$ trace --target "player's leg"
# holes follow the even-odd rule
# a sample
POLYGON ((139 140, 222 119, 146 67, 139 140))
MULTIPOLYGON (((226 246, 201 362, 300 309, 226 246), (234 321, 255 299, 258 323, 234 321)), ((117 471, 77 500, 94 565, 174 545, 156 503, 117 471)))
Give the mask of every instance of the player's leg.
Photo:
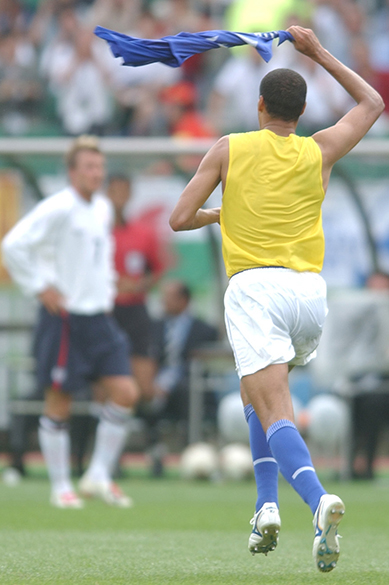
POLYGON ((107 376, 99 380, 100 385, 104 388, 107 398, 100 412, 100 418, 96 431, 95 445, 89 465, 84 475, 80 481, 80 491, 85 496, 95 496, 99 497, 109 504, 128 508, 132 503, 131 499, 121 492, 112 479, 113 474, 123 450, 127 439, 133 408, 138 396, 137 388, 132 378, 128 376, 107 376))
MULTIPOLYGON (((245 271, 231 278, 225 297, 226 326, 242 385, 248 401, 253 407, 266 434, 269 447, 283 475, 309 505, 315 515, 320 503, 327 495, 314 470, 309 452, 293 421, 293 409, 288 383, 289 363, 302 366, 310 360, 319 341, 327 310, 325 284, 319 275, 280 270, 270 268, 245 271)), ((331 539, 332 555, 326 555, 323 569, 318 551, 313 549, 319 570, 327 570, 328 565, 337 560, 338 550, 335 536, 331 539)), ((325 512, 316 514, 316 518, 325 519, 325 527, 332 521, 335 527, 339 521, 340 513, 333 518, 325 506, 325 512)), ((338 507, 339 498, 334 497, 334 501, 338 507)))
POLYGON ((125 336, 111 317, 107 315, 101 315, 91 321, 90 326, 95 342, 91 351, 94 351, 95 372, 99 385, 103 390, 105 397, 105 401, 100 411, 100 418, 96 431, 95 445, 89 465, 79 484, 81 493, 86 496, 98 496, 109 504, 126 507, 132 504, 131 500, 121 492, 112 480, 112 476, 124 447, 127 439, 133 409, 138 399, 138 388, 134 379, 130 374, 128 357, 129 353, 128 346, 125 336))
POLYGON ((70 395, 53 388, 49 388, 46 392, 44 414, 40 417, 39 424, 38 435, 40 445, 47 467, 51 485, 51 502, 54 506, 62 508, 81 508, 83 503, 76 495, 71 481, 69 420, 71 399, 70 395))
POLYGON ((278 465, 269 448, 263 428, 244 388, 241 383, 241 393, 245 416, 249 427, 249 435, 250 445, 253 461, 254 472, 257 490, 257 498, 254 517, 251 521, 253 528, 248 544, 249 550, 253 554, 262 552, 266 554, 277 546, 278 536, 281 525, 278 509, 278 465))
POLYGON ((281 473, 290 484, 310 507, 314 516, 315 537, 313 552, 316 565, 320 571, 327 572, 335 568, 339 555, 339 545, 337 533, 337 527, 344 513, 344 504, 337 496, 327 494, 318 478, 311 459, 309 451, 306 445, 293 421, 293 409, 288 384, 288 364, 276 364, 263 369, 251 375, 242 378, 242 385, 256 411, 266 433, 267 441, 271 451, 279 466, 281 473))
POLYGON ((51 484, 51 501, 53 505, 63 508, 82 508, 82 501, 75 495, 71 481, 69 421, 71 398, 69 390, 77 384, 72 366, 69 362, 69 357, 71 353, 71 317, 67 315, 51 315, 43 306, 39 313, 34 342, 34 355, 36 362, 37 388, 41 390, 45 389, 45 399, 44 414, 40 417, 38 434, 40 446, 46 463, 51 484))
POLYGON ((267 441, 271 451, 279 466, 281 472, 285 478, 294 488, 315 513, 321 496, 326 492, 318 479, 314 469, 308 449, 294 423, 293 409, 288 384, 288 364, 276 364, 267 367, 253 374, 243 377, 241 381, 243 387, 261 422, 267 437, 267 441))

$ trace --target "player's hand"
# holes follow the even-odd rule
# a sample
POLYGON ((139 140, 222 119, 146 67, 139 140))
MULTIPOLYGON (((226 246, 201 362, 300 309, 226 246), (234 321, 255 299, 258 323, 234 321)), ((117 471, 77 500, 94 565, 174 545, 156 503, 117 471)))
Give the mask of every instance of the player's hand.
POLYGON ((61 314, 64 310, 65 302, 64 298, 58 290, 53 287, 49 287, 37 295, 40 301, 50 314, 61 314))
POLYGON ((323 48, 320 43, 314 32, 310 29, 304 28, 300 26, 291 26, 286 30, 293 36, 294 40, 293 43, 296 50, 309 57, 315 60, 318 56, 320 52, 323 48))

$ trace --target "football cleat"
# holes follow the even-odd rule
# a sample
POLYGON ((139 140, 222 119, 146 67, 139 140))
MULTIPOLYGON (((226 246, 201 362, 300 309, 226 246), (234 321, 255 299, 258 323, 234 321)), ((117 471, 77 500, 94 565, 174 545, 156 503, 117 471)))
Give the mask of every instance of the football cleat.
POLYGON ((86 475, 79 481, 79 490, 82 496, 88 498, 97 497, 109 505, 124 508, 128 508, 133 506, 133 500, 125 494, 123 492, 118 485, 111 481, 94 481, 90 479, 86 475))
POLYGON ((320 572, 328 572, 332 570, 336 567, 340 552, 339 541, 339 536, 337 530, 339 524, 342 519, 345 512, 345 506, 341 499, 335 495, 324 494, 321 498, 317 509, 313 519, 313 523, 315 530, 315 534, 313 548, 313 556, 315 564, 320 572))
POLYGON ((260 510, 256 512, 250 523, 253 527, 252 532, 250 535, 248 545, 249 550, 253 555, 257 553, 262 553, 266 555, 271 551, 275 550, 278 543, 278 537, 281 526, 281 522, 278 509, 277 504, 273 502, 271 503, 265 503, 260 510))
POLYGON ((72 491, 67 492, 54 492, 51 494, 50 503, 55 507, 65 509, 80 509, 84 507, 84 502, 72 491))

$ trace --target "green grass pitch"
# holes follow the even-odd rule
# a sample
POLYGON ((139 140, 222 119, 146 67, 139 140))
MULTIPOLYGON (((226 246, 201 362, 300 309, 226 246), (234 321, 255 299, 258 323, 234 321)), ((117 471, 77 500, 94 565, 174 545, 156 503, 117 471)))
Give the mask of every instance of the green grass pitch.
POLYGON ((255 497, 255 482, 214 484, 203 482, 188 483, 175 478, 156 480, 136 477, 119 482, 135 499, 135 507, 127 510, 112 509, 97 501, 87 502, 85 509, 77 511, 59 510, 50 507, 48 503, 49 483, 40 477, 33 477, 12 488, 0 483, 0 585, 85 585, 149 585, 153 584, 214 585, 262 584, 267 585, 313 585, 325 583, 344 585, 363 584, 385 585, 389 584, 389 480, 373 483, 339 483, 326 485, 329 490, 338 493, 346 502, 346 515, 341 527, 341 555, 337 569, 327 575, 316 572, 311 557, 313 531, 310 512, 288 485, 281 483, 280 494, 282 526, 278 548, 266 558, 262 555, 251 556, 246 548, 255 497))

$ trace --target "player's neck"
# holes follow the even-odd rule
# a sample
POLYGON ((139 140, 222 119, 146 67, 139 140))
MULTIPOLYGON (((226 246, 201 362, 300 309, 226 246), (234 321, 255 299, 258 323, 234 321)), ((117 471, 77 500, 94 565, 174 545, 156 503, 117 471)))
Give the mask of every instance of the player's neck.
POLYGON ((125 224, 126 226, 126 221, 122 211, 116 210, 115 211, 115 226, 118 227, 123 227, 125 224))
POLYGON ((274 120, 274 119, 266 122, 260 126, 261 131, 266 129, 278 135, 287 137, 291 134, 295 134, 296 130, 296 123, 287 122, 280 120, 274 120))
POLYGON ((297 125, 297 121, 287 121, 270 116, 264 108, 263 110, 259 111, 259 124, 261 131, 266 129, 278 135, 287 137, 291 134, 295 134, 297 125))
POLYGON ((93 192, 92 193, 83 189, 76 185, 77 184, 72 183, 72 186, 73 188, 82 199, 89 203, 92 200, 93 192))

